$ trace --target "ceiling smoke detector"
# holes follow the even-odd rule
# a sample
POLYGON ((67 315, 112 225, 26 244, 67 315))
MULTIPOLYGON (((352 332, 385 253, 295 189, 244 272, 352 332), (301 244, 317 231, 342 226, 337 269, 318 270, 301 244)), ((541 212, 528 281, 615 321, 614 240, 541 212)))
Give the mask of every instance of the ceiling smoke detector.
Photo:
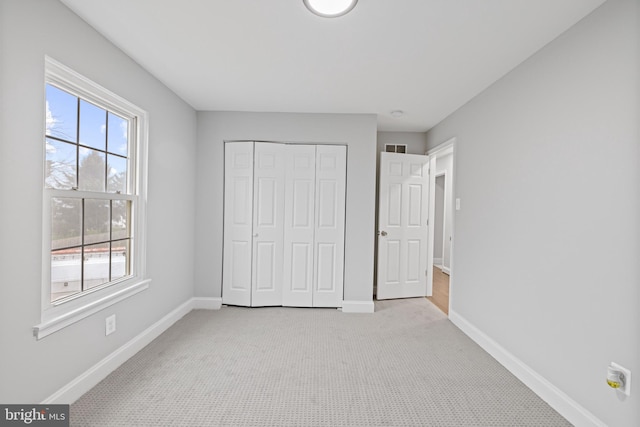
POLYGON ((303 0, 306 7, 313 13, 319 16, 329 18, 338 17, 344 15, 350 11, 355 7, 357 0, 303 0))

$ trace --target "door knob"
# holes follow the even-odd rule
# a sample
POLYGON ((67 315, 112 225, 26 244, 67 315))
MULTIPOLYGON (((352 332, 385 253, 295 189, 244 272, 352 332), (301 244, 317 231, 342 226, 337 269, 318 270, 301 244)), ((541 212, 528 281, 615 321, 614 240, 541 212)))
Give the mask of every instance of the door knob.
POLYGON ((380 235, 384 237, 385 236, 387 236, 387 232, 385 231, 380 231, 380 235))
POLYGON ((254 237, 258 237, 259 236, 258 233, 257 233, 252 236, 254 237))

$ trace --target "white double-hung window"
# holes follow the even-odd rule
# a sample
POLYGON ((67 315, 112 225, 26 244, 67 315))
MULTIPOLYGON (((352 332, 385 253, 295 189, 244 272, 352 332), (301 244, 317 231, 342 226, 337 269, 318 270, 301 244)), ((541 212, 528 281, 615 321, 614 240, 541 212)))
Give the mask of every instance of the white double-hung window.
POLYGON ((44 94, 45 98, 43 147, 44 155, 43 204, 43 260, 42 323, 34 327, 35 336, 41 338, 146 288, 149 284, 145 274, 145 261, 146 137, 146 113, 134 105, 51 59, 46 58, 44 94))

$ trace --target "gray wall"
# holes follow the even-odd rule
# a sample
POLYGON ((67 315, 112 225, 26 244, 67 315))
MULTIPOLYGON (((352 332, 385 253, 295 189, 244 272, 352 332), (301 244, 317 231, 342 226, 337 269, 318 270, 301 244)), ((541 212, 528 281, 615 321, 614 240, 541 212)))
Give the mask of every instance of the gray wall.
POLYGON ((196 114, 192 109, 59 2, 46 0, 1 0, 0 6, 0 191, 3 207, 0 211, 0 327, 0 403, 35 403, 43 400, 194 295, 194 238, 196 114), (32 327, 40 322, 42 215, 44 108, 44 59, 45 53, 149 112, 150 120, 148 214, 148 274, 152 281, 150 289, 38 341, 32 335, 32 327), (105 338, 105 317, 113 313, 117 315, 117 332, 105 338))
POLYGON ((452 311, 463 317, 609 426, 640 426, 640 391, 633 389, 631 397, 623 401, 605 384, 606 366, 613 360, 638 375, 640 368, 640 190, 639 6, 637 0, 610 0, 601 7, 427 133, 430 148, 456 136, 456 197, 461 197, 461 210, 456 212, 452 286, 454 295, 452 311))
POLYGON ((375 197, 376 115, 298 114, 274 113, 198 112, 197 188, 196 217, 197 236, 196 247, 196 295, 203 297, 221 297, 223 210, 223 146, 225 140, 257 140, 299 143, 330 143, 347 145, 347 184, 344 299, 350 301, 371 301, 373 290, 373 255, 375 197))

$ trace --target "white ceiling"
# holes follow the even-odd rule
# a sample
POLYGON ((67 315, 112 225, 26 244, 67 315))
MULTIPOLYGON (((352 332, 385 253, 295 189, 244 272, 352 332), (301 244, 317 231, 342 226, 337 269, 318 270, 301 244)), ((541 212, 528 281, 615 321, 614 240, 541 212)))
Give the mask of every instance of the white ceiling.
POLYGON ((327 19, 311 14, 299 0, 60 0, 164 83, 197 110, 335 113, 377 113, 379 131, 426 131, 588 14, 606 0, 360 0, 352 12, 340 18, 327 19), (406 111, 402 118, 392 118, 390 112, 397 109, 406 111))

